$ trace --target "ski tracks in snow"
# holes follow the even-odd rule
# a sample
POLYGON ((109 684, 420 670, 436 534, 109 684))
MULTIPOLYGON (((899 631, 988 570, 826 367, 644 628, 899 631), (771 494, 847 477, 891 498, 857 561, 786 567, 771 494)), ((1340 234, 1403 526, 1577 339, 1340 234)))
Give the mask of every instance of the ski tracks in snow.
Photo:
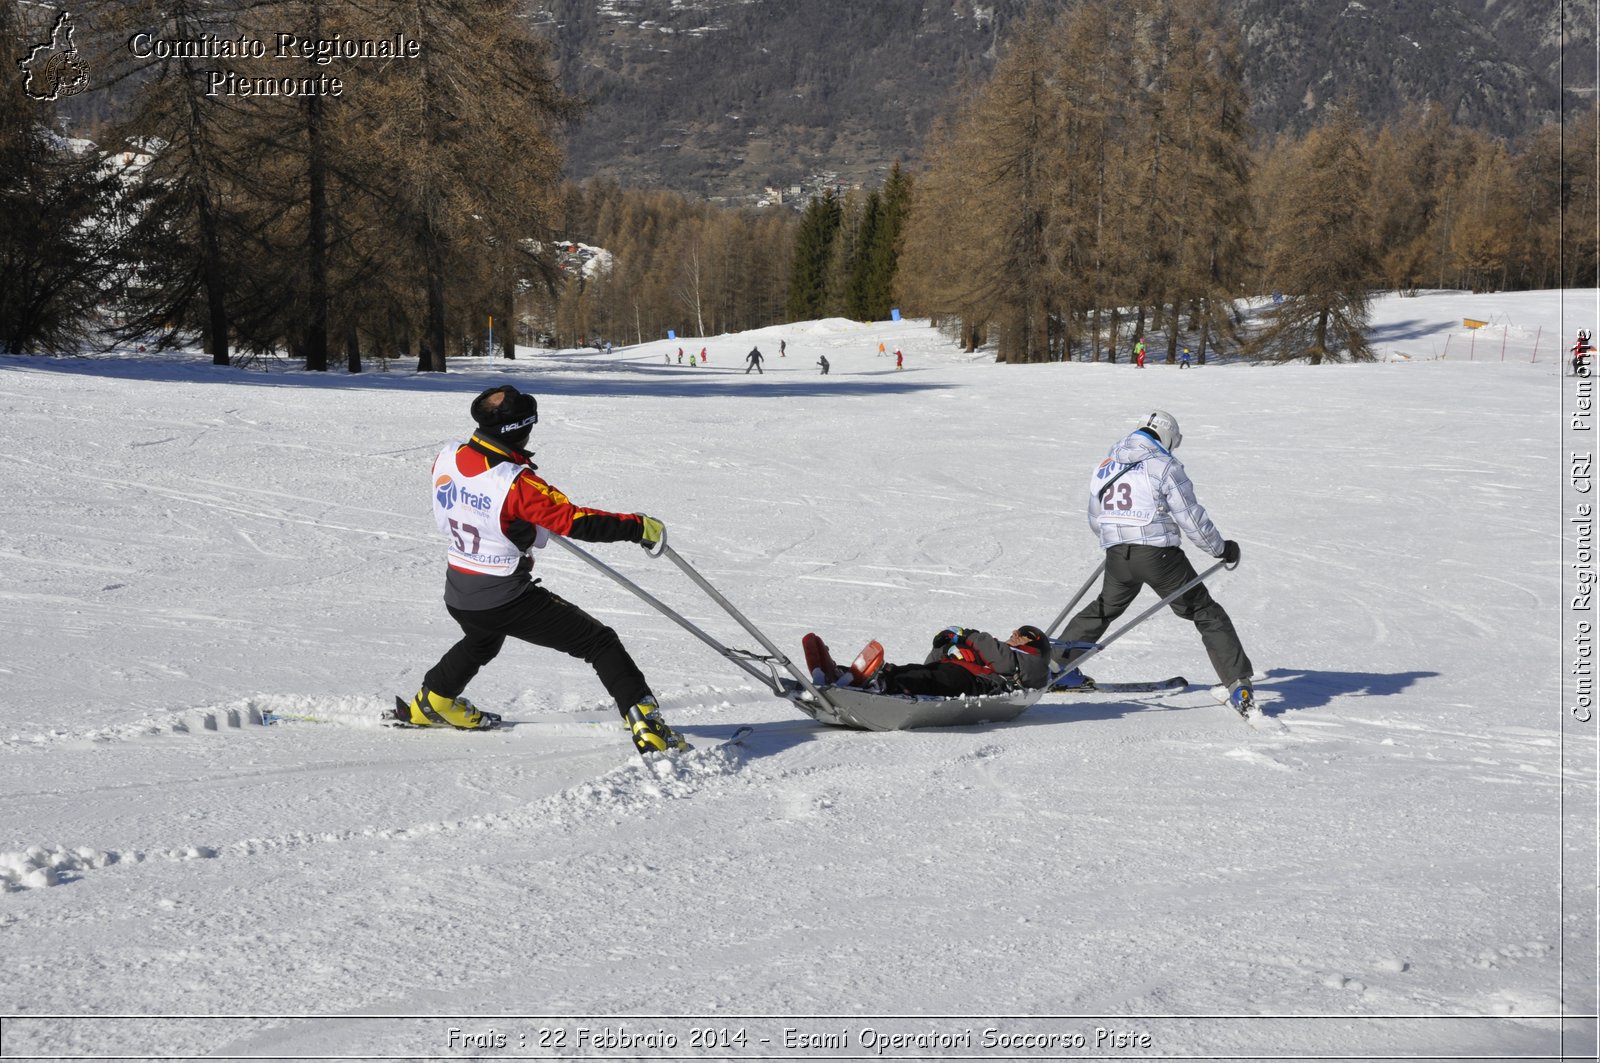
POLYGON ((12 839, 17 848, 0 852, 0 893, 67 884, 99 869, 148 863, 247 858, 340 845, 401 842, 461 834, 541 834, 582 832, 587 824, 644 815, 654 808, 724 786, 747 762, 745 750, 703 733, 697 723, 720 725, 717 709, 733 704, 720 688, 707 687, 664 698, 697 746, 686 753, 638 758, 612 712, 548 713, 482 734, 388 729, 380 723, 384 698, 261 695, 221 705, 157 714, 114 727, 0 736, 0 759, 13 759, 10 793, 0 793, 0 804, 61 802, 68 791, 28 768, 34 753, 54 749, 53 758, 78 757, 71 788, 73 802, 83 807, 80 830, 107 836, 128 826, 119 817, 138 805, 139 830, 168 836, 170 844, 123 845, 12 839), (251 822, 283 823, 287 806, 306 822, 333 826, 249 837, 243 828, 251 822), (251 801, 271 812, 251 813, 251 801), (490 810, 470 811, 480 801, 490 810))

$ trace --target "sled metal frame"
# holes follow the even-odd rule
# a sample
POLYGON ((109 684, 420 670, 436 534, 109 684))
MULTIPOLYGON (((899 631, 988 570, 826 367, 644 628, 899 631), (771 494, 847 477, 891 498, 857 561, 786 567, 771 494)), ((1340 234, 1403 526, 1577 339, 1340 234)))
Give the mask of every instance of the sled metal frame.
POLYGON ((1067 604, 1045 630, 1047 637, 1054 638, 1058 629, 1063 625, 1077 604, 1101 576, 1105 569, 1106 563, 1103 557, 1099 564, 1067 604))
MULTIPOLYGON (((730 648, 610 566, 563 536, 553 534, 550 538, 654 608, 808 716, 820 722, 870 731, 898 730, 929 726, 960 726, 1014 719, 1050 691, 1049 686, 1031 689, 1022 688, 955 697, 914 696, 876 692, 852 687, 817 685, 805 669, 799 667, 722 594, 671 547, 662 543, 661 552, 766 650, 766 655, 730 648)), ((1073 660, 1070 666, 1077 667, 1225 566, 1220 560, 1073 660)), ((1105 569, 1103 560, 1046 632, 1058 627, 1105 569)))
POLYGON ((635 595, 769 688, 776 696, 797 702, 802 692, 831 708, 832 704, 803 669, 799 668, 736 608, 669 545, 663 544, 661 552, 762 645, 768 655, 764 656, 728 647, 619 572, 563 536, 552 535, 550 540, 561 545, 635 595), (788 680, 778 674, 780 668, 789 673, 788 680), (764 671, 755 661, 765 666, 764 671))

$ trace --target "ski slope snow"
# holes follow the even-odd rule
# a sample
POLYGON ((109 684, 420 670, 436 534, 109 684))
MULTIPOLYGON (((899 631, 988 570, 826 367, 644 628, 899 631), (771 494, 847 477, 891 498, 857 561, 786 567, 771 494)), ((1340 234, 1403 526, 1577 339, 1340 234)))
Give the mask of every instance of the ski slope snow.
MULTIPOLYGON (((1594 1055, 1596 725, 1575 722, 1564 703, 1568 449, 1563 348, 1576 328, 1600 324, 1595 291, 1480 296, 1439 291, 1375 302, 1375 365, 1171 367, 1073 364, 1005 366, 960 351, 925 322, 817 322, 595 351, 526 351, 514 362, 458 359, 446 375, 215 368, 199 355, 0 359, 0 1055, 9 1056, 391 1058, 1325 1058, 1594 1055), (419 680, 457 633, 441 602, 443 555, 428 510, 429 464, 443 441, 467 429, 470 396, 504 380, 539 396, 534 461, 580 504, 660 516, 677 551, 792 656, 814 630, 842 657, 878 637, 893 661, 918 657, 940 627, 1047 624, 1100 559, 1082 512, 1088 470, 1151 407, 1175 413, 1197 493, 1244 562, 1211 582, 1257 666, 1270 727, 1252 728, 1210 698, 1207 659, 1192 627, 1163 612, 1095 660, 1104 681, 1189 676, 1188 691, 1150 695, 1050 695, 1010 724, 871 734, 818 726, 572 555, 543 550, 536 575, 619 630, 694 753, 645 763, 584 663, 512 643, 467 692, 515 725, 484 735, 380 729, 375 716, 419 680), (710 366, 670 365, 678 346, 711 349, 710 366), (766 372, 742 371, 759 343, 766 372)), ((752 641, 667 562, 621 543, 591 550, 733 647, 752 641)))

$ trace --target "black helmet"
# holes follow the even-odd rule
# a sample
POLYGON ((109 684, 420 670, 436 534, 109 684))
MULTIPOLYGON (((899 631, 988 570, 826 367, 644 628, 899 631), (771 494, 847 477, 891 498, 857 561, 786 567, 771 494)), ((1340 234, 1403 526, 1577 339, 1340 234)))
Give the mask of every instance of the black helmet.
POLYGON ((536 398, 519 392, 513 385, 504 385, 484 390, 472 401, 471 412, 480 434, 495 441, 519 448, 525 444, 533 426, 538 420, 536 398), (493 396, 502 396, 498 402, 493 401, 493 396))
POLYGON ((1029 643, 1041 644, 1047 641, 1047 637, 1041 629, 1033 625, 1021 625, 1016 629, 1016 633, 1023 636, 1029 643))

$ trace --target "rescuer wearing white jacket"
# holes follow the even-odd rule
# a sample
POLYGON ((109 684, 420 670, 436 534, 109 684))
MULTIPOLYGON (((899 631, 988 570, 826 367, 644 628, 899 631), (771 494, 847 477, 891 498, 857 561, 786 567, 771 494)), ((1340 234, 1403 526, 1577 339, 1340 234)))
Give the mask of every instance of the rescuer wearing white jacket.
MULTIPOLYGON (((1147 416, 1134 431, 1114 445, 1090 477, 1087 515, 1107 555, 1101 593, 1072 619, 1061 637, 1068 642, 1095 642, 1126 609, 1147 583, 1163 599, 1197 575, 1181 546, 1184 535, 1207 554, 1234 566, 1241 556, 1237 543, 1223 538, 1198 500, 1181 462, 1172 455, 1182 438, 1176 418, 1158 409, 1147 416)), ((1197 626, 1213 667, 1230 692, 1230 705, 1245 714, 1255 706, 1250 681, 1253 669, 1228 614, 1200 583, 1172 603, 1173 613, 1197 626)), ((1069 668, 1075 654, 1068 650, 1064 663, 1069 668)))

